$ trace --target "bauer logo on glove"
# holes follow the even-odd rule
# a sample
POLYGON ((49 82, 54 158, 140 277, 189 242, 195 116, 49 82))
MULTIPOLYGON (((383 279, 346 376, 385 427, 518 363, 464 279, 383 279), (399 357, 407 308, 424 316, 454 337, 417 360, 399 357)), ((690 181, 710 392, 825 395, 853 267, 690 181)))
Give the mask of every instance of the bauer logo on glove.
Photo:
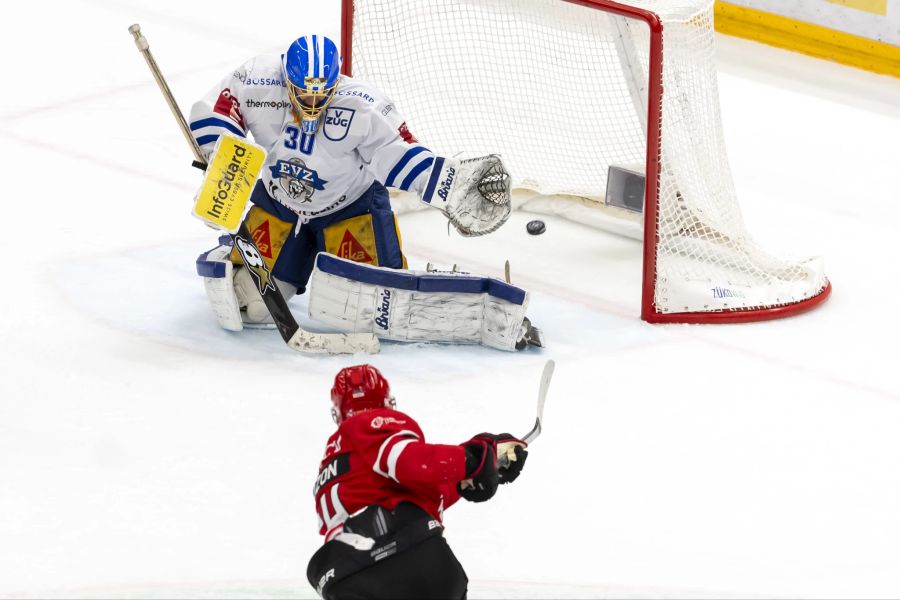
POLYGON ((194 215, 213 227, 233 234, 237 232, 248 200, 252 192, 267 154, 264 149, 244 139, 225 134, 221 136, 215 146, 211 160, 206 170, 206 177, 195 199, 193 210, 194 215))

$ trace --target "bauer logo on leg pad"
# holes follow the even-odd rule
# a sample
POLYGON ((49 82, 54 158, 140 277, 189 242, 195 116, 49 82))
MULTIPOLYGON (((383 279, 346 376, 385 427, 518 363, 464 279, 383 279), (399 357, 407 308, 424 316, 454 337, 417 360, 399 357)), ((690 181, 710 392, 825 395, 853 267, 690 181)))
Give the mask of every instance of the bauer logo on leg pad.
POLYGON ((240 225, 246 204, 251 194, 266 156, 264 149, 243 139, 229 135, 222 135, 216 144, 212 158, 206 170, 206 178, 196 196, 192 214, 198 218, 220 230, 236 233, 240 225))

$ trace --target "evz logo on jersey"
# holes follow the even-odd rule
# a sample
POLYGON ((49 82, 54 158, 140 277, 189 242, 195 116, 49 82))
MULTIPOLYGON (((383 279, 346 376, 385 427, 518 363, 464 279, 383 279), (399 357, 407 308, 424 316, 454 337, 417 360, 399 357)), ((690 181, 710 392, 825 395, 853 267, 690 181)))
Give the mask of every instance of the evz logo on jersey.
POLYGON ((333 141, 339 141, 344 139, 348 133, 353 119, 355 115, 355 110, 351 109, 335 107, 331 107, 326 110, 323 132, 326 138, 333 141))
POLYGON ((278 160, 274 166, 270 167, 271 175, 274 181, 278 181, 283 192, 293 200, 300 202, 312 202, 312 197, 316 190, 323 190, 327 181, 319 177, 316 171, 307 167, 301 159, 295 157, 288 161, 278 160))

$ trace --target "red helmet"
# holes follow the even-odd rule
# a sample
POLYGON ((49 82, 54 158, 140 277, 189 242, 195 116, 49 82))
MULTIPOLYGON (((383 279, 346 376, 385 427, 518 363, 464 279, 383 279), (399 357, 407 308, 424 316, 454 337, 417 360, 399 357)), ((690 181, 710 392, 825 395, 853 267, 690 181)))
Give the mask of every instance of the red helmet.
POLYGON ((336 423, 340 424, 343 420, 365 410, 377 408, 393 408, 395 404, 387 381, 379 371, 373 365, 363 364, 344 368, 336 375, 331 394, 333 405, 332 414, 336 423))

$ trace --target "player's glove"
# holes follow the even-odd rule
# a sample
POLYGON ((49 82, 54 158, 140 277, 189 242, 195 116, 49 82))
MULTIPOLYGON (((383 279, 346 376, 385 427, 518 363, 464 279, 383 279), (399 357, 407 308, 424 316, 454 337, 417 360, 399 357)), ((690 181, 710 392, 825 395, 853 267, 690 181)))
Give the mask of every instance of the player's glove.
POLYGON ((483 157, 461 160, 439 157, 435 161, 428 185, 421 200, 445 214, 456 229, 464 236, 479 236, 495 231, 509 218, 511 207, 511 189, 510 176, 498 155, 488 155, 483 157))
POLYGON ((477 502, 487 501, 495 494, 499 483, 499 478, 496 465, 496 445, 493 439, 489 437, 476 436, 462 444, 466 455, 466 478, 458 483, 459 494, 468 501, 477 502))
POLYGON ((496 448, 499 484, 511 483, 518 477, 522 470, 528 454, 526 448, 527 444, 522 440, 515 437, 508 433, 496 434, 483 433, 475 438, 489 438, 493 440, 496 448))

